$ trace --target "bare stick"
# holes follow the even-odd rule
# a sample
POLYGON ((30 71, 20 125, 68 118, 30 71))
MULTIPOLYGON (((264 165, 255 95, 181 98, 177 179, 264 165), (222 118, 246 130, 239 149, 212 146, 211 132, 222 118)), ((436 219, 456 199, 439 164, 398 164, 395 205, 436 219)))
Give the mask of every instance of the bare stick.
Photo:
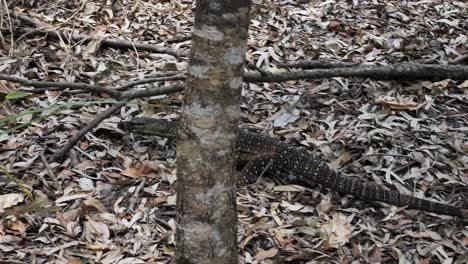
POLYGON ((71 138, 62 148, 53 155, 52 160, 57 162, 63 160, 67 155, 67 154, 70 150, 86 133, 90 131, 95 127, 101 122, 119 110, 123 105, 124 104, 116 104, 112 106, 109 109, 102 113, 98 115, 88 124, 84 127, 78 131, 78 133, 71 138))
POLYGON ((321 69, 273 73, 267 75, 259 73, 248 72, 244 74, 244 82, 280 82, 303 79, 313 79, 337 77, 347 77, 370 78, 380 80, 428 80, 441 79, 464 80, 468 80, 468 66, 456 65, 440 65, 422 64, 405 63, 401 64, 391 65, 386 66, 366 65, 344 68, 321 69))
POLYGON ((40 157, 43 163, 46 168, 50 178, 52 179, 53 183, 54 186, 56 190, 62 191, 62 189, 57 179, 55 174, 51 168, 44 155, 45 150, 40 153, 40 157))
POLYGON ((0 74, 0 80, 4 80, 12 82, 19 83, 25 86, 29 86, 37 88, 57 88, 64 89, 69 88, 77 90, 84 90, 96 93, 106 93, 110 95, 114 98, 120 98, 121 92, 89 84, 81 83, 60 82, 40 81, 31 80, 21 77, 12 75, 0 74))
POLYGON ((128 209, 133 212, 135 208, 137 201, 138 201, 140 192, 144 187, 146 183, 146 178, 143 178, 141 181, 141 182, 135 190, 131 198, 130 199, 128 209))
MULTIPOLYGON (((164 94, 182 91, 184 86, 181 84, 170 85, 157 88, 150 88, 142 90, 122 92, 115 89, 111 89, 83 83, 52 82, 29 80, 22 77, 12 75, 0 74, 0 80, 4 80, 21 84, 25 86, 30 86, 38 89, 31 91, 36 93, 41 91, 50 90, 62 90, 68 88, 75 90, 82 90, 97 93, 105 93, 116 99, 133 99, 164 94)), ((137 85, 162 81, 175 80, 182 80, 186 78, 182 73, 171 77, 165 77, 145 79, 128 83, 117 88, 123 90, 137 85)))
POLYGON ((172 93, 179 92, 183 91, 185 88, 185 84, 172 84, 174 85, 169 85, 156 88, 150 88, 142 90, 136 91, 131 91, 125 92, 122 94, 122 98, 128 98, 128 100, 139 98, 154 96, 172 93))
POLYGON ((181 73, 176 75, 163 77, 149 78, 147 78, 130 82, 116 88, 115 90, 119 91, 126 90, 130 88, 138 85, 152 83, 166 81, 170 81, 185 80, 186 77, 184 73, 181 73))
POLYGON ((459 56, 450 62, 452 64, 468 64, 468 53, 467 53, 463 55, 461 55, 459 56))
POLYGON ((323 69, 338 68, 342 68, 353 67, 358 66, 358 64, 345 62, 329 62, 321 60, 300 60, 298 61, 291 61, 275 64, 279 67, 295 68, 310 69, 323 69))

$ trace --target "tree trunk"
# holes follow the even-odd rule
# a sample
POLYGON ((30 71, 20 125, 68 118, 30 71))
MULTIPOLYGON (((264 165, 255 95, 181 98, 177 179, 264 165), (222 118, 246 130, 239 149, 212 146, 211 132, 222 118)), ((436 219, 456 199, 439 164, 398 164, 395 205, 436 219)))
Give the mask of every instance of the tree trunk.
POLYGON ((236 132, 240 116, 240 99, 249 21, 250 0, 231 1, 211 0, 197 0, 196 5, 194 31, 192 37, 192 47, 187 79, 187 88, 185 94, 185 104, 183 108, 177 134, 177 179, 177 210, 176 259, 177 263, 238 263, 237 240, 237 227, 235 162, 236 158, 235 148, 236 132))

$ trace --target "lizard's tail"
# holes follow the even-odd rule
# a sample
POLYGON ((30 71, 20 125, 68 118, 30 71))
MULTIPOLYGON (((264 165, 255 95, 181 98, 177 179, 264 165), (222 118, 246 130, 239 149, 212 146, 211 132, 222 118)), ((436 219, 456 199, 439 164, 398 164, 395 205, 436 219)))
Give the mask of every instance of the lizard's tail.
POLYGON ((335 172, 332 172, 330 176, 330 186, 325 186, 342 193, 352 195, 365 200, 374 201, 378 201, 397 206, 405 206, 411 209, 416 209, 441 214, 457 216, 468 219, 468 210, 462 209, 449 205, 430 201, 402 194, 396 191, 391 191, 351 178, 342 176, 335 172))

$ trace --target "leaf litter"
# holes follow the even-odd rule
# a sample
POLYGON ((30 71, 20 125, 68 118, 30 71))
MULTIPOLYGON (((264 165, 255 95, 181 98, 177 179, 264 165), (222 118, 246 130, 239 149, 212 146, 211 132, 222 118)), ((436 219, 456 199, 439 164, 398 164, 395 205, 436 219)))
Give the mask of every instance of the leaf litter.
MULTIPOLYGON (((71 152, 66 162, 50 164, 63 191, 54 190, 50 172, 44 169, 40 155, 50 155, 96 115, 107 108, 106 104, 79 106, 27 115, 19 120, 0 124, 2 130, 23 123, 32 123, 7 135, 0 136, 0 163, 27 188, 41 193, 42 200, 31 206, 22 202, 25 198, 4 176, 0 177, 0 202, 2 209, 10 214, 0 219, 1 261, 48 263, 168 263, 174 256, 175 209, 175 154, 172 142, 166 139, 127 135, 116 127, 118 122, 136 115, 174 119, 183 96, 177 93, 161 96, 138 100, 138 104, 130 104, 85 137, 71 152)), ((290 81, 283 83, 247 84, 243 92, 242 110, 244 123, 260 128, 265 133, 303 146, 322 157, 343 174, 416 196, 466 207, 468 176, 468 97, 467 82, 455 82, 450 80, 410 82, 380 81, 336 77, 326 80, 290 81)), ((466 263, 468 259, 468 232, 466 224, 449 217, 381 204, 360 201, 319 187, 311 188, 287 183, 280 178, 263 178, 256 184, 238 190, 240 263, 384 263, 466 263)), ((467 52, 468 9, 464 1, 335 1, 254 1, 247 57, 249 63, 274 71, 278 62, 317 59, 333 62, 388 64, 403 62, 446 63, 467 52)), ((123 0, 123 9, 110 5, 110 1, 38 1, 32 6, 25 6, 21 11, 59 29, 69 28, 82 34, 129 39, 187 51, 193 22, 193 1, 131 1, 123 0)), ((188 61, 167 55, 102 48, 97 42, 71 44, 64 40, 54 42, 39 36, 15 42, 15 57, 2 54, 0 69, 17 75, 51 81, 63 81, 118 85, 126 81, 167 70, 183 70, 188 61)), ((96 100, 96 95, 47 90, 44 94, 30 94, 30 89, 0 80, 0 117, 4 118, 36 108, 96 100)))

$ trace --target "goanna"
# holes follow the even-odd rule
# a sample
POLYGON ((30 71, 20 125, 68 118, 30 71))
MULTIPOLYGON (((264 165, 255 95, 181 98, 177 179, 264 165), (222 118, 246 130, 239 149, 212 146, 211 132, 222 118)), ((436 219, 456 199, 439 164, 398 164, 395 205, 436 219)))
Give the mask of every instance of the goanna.
MULTIPOLYGON (((295 175, 300 182, 309 185, 316 183, 346 195, 352 195, 363 200, 384 202, 392 205, 442 214, 457 216, 468 219, 468 210, 445 204, 430 201, 403 194, 396 191, 389 190, 349 177, 341 175, 330 169, 325 161, 301 148, 293 146, 270 137, 239 129, 237 145, 239 155, 238 161, 248 165, 243 169, 239 181, 239 185, 254 183, 265 169, 275 171, 284 171, 295 175)), ((176 123, 167 120, 140 117, 120 123, 119 127, 127 131, 147 135, 169 137, 175 136, 176 123)))

